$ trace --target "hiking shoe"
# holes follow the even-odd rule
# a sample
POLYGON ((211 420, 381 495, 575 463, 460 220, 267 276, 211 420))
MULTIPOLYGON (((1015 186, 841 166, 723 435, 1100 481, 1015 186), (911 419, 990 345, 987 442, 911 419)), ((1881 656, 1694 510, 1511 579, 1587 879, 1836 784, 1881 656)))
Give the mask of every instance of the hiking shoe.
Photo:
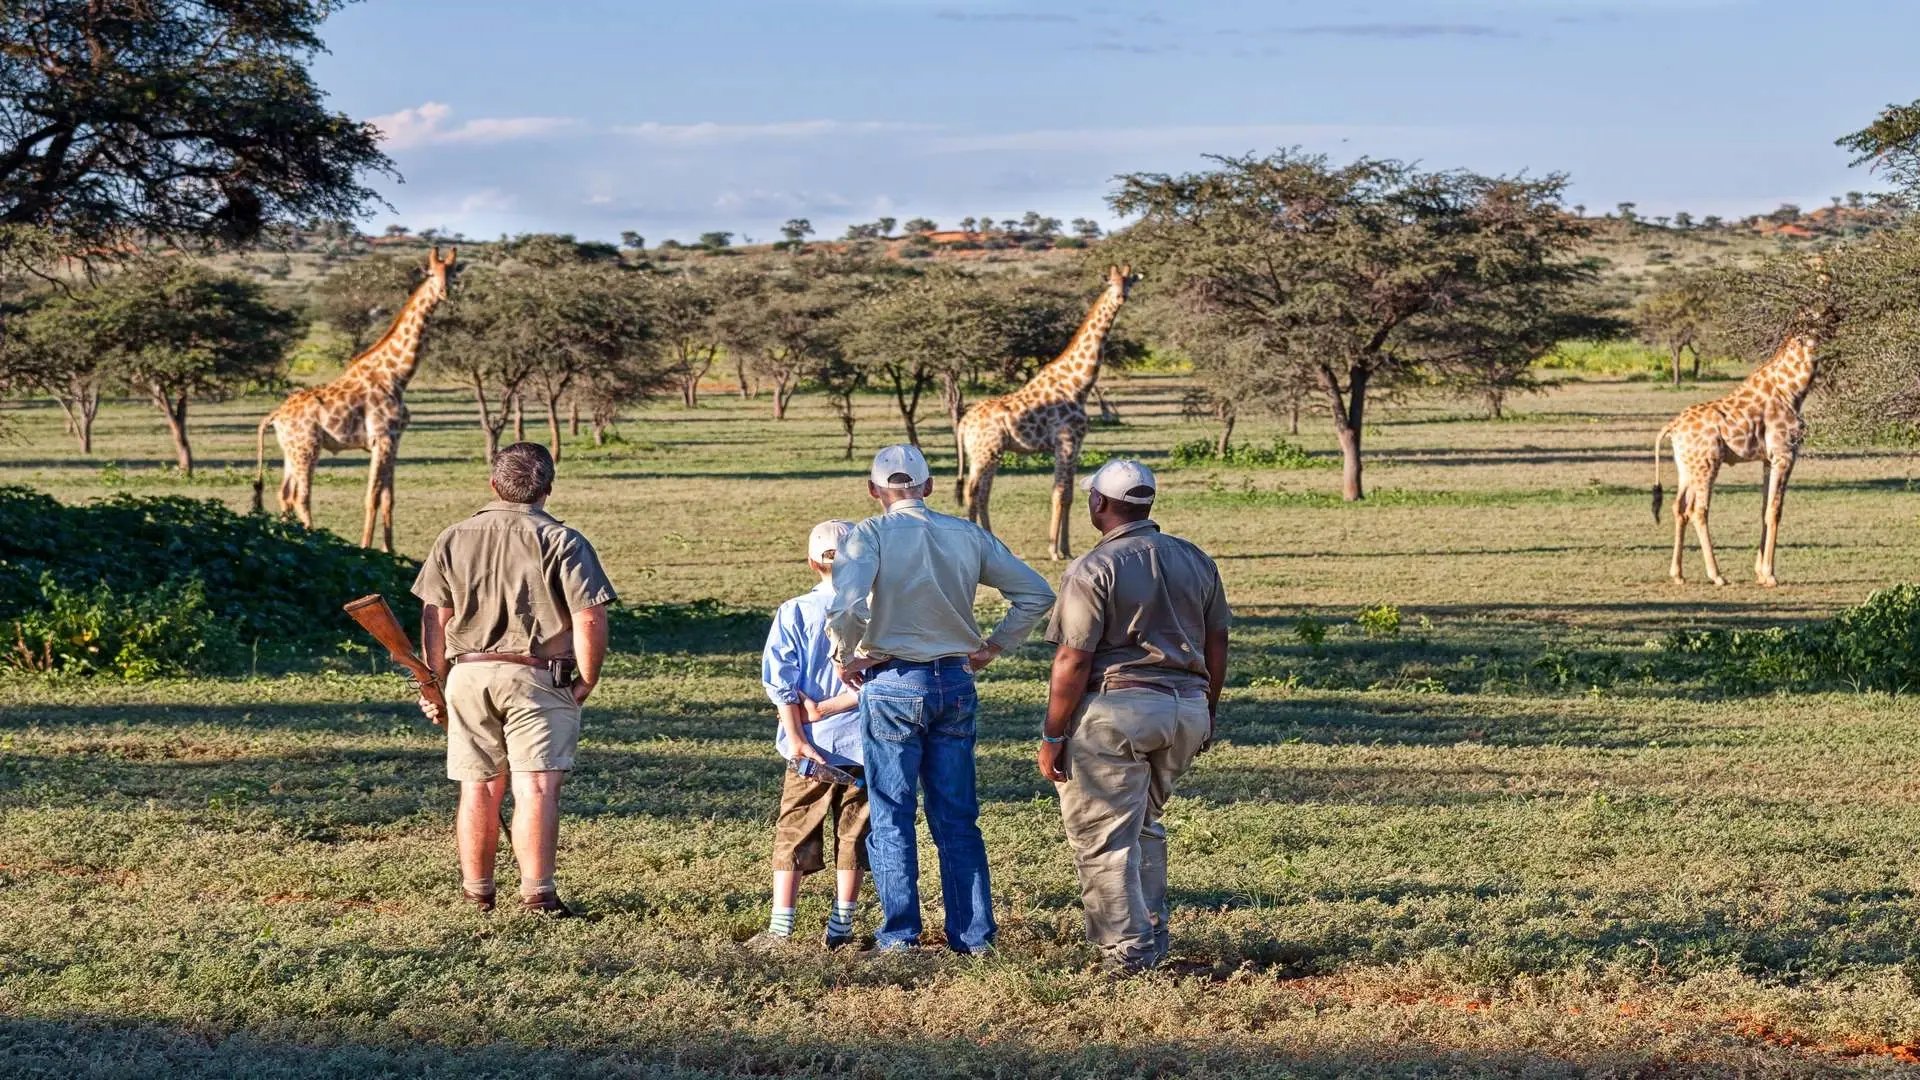
POLYGON ((770 954, 787 950, 793 945, 791 935, 780 935, 767 931, 762 931, 742 943, 743 947, 750 951, 763 954, 770 954))
POLYGON ((543 894, 533 900, 523 899, 520 904, 521 911, 554 918, 570 918, 576 916, 574 912, 563 904, 555 894, 543 894))
POLYGON ((462 898, 464 902, 473 906, 482 914, 491 914, 496 908, 496 893, 490 893, 478 894, 462 889, 462 898))

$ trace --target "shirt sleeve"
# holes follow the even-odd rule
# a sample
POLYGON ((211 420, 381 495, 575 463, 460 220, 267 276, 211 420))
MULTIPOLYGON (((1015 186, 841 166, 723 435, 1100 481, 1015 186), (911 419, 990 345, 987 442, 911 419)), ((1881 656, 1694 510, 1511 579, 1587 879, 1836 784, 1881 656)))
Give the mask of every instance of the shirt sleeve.
POLYGON ((1089 652, 1097 651, 1105 636, 1106 590, 1091 574, 1070 570, 1062 581, 1060 593, 1047 634, 1047 640, 1052 644, 1089 652))
POLYGON ((447 533, 443 532, 436 540, 423 562, 410 591, 424 603, 437 607, 450 609, 454 606, 451 583, 447 571, 447 533))
POLYGON ((611 602, 616 599, 616 594, 599 561, 597 553, 589 542, 577 532, 568 529, 564 534, 557 561, 559 582, 568 610, 574 612, 611 602))
POLYGON ((837 664, 848 662, 864 637, 871 617, 870 596, 878 569, 877 528, 869 518, 857 526, 836 552, 832 568, 833 595, 828 607, 825 626, 830 648, 829 657, 837 664))
POLYGON ((801 647, 793 604, 784 604, 776 611, 763 652, 762 684, 771 702, 777 706, 798 703, 803 669, 801 647))
POLYGON ((982 532, 985 541, 980 580, 1000 592, 1009 601, 1010 609, 986 640, 1004 651, 1018 647, 1047 616, 1054 604, 1054 593, 1043 577, 1010 552, 1003 542, 982 532))
POLYGON ((1222 632, 1229 629, 1232 619, 1232 613, 1224 594, 1224 586, 1216 566, 1209 559, 1208 566, 1213 575, 1212 588, 1206 601, 1203 613, 1204 627, 1208 633, 1222 632))

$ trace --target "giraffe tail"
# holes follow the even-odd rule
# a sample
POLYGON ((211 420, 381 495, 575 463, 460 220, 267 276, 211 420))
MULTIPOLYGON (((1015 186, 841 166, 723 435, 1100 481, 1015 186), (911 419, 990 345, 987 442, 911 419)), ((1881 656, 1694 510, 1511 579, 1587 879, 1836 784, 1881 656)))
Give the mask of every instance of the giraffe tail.
POLYGON ((1665 427, 1657 434, 1653 449, 1654 461, 1654 481, 1652 491, 1652 511, 1654 520, 1659 523, 1664 495, 1660 479, 1661 453, 1662 442, 1668 439, 1671 429, 1670 425, 1665 427))
POLYGON ((262 419, 257 428, 256 463, 256 477, 253 483, 252 511, 256 513, 264 513, 264 445, 266 430, 277 418, 277 408, 262 419))
POLYGON ((966 504, 966 491, 967 459, 964 431, 965 413, 954 427, 957 466, 956 483, 954 495, 956 504, 964 508, 966 504))

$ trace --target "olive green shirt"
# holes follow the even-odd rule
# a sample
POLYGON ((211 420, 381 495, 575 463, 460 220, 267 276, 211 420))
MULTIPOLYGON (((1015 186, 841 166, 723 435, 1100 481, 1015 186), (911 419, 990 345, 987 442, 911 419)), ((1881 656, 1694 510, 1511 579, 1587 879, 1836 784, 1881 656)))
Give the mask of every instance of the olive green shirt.
POLYGON ((613 601, 616 595, 590 543, 578 532, 531 505, 494 500, 471 517, 443 531, 424 560, 411 592, 425 603, 452 610, 446 629, 445 650, 449 658, 474 651, 555 656, 570 654, 571 613, 613 601))
POLYGON ((1203 650, 1207 633, 1227 630, 1232 616, 1215 562, 1191 542, 1162 533, 1152 520, 1141 520, 1114 528, 1065 572, 1046 637, 1050 643, 1093 653, 1090 683, 1096 688, 1111 676, 1177 688, 1204 686, 1208 677, 1203 650))

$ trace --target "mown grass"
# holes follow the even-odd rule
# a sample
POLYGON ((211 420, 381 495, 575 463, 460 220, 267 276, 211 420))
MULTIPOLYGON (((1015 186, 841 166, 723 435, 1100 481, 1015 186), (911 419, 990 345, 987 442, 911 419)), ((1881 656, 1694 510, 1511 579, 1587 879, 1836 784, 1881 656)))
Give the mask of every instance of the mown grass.
MULTIPOLYGON (((980 788, 1004 936, 993 959, 867 962, 807 951, 762 958, 737 947, 764 922, 765 857, 780 775, 755 674, 761 611, 806 585, 802 538, 817 517, 865 513, 859 468, 839 461, 832 417, 804 397, 784 426, 762 419, 765 404, 715 396, 699 413, 649 408, 598 451, 570 445, 554 507, 597 541, 631 610, 566 801, 562 885, 589 917, 568 924, 468 914, 455 903, 442 746, 363 653, 284 677, 129 685, 0 680, 0 1073, 34 1075, 978 1075, 1895 1074, 1920 1041, 1920 907, 1912 853, 1920 836, 1920 710, 1908 698, 1857 694, 1746 695, 1713 685, 1586 678, 1598 657, 1629 667, 1674 628, 1770 625, 1822 616, 1914 573, 1908 458, 1883 452, 1814 451, 1794 475, 1776 590, 1665 583, 1667 527, 1647 520, 1651 433, 1688 398, 1649 384, 1587 383, 1559 387, 1518 421, 1469 424, 1446 402, 1388 412, 1369 435, 1371 502, 1339 505, 1331 470, 1165 469, 1162 520, 1215 552, 1241 619, 1221 745, 1202 759, 1170 809, 1177 963, 1166 973, 1115 985, 1092 975, 1055 800, 1030 763, 1046 656, 1029 646, 984 678, 980 788), (1400 633, 1369 636, 1356 617, 1380 603, 1400 609, 1400 633)), ((60 441, 52 409, 12 411, 20 437, 0 449, 0 482, 28 482, 70 499, 182 488, 158 471, 167 447, 156 418, 130 404, 103 415, 101 460, 123 462, 110 487, 60 441)), ((477 436, 456 391, 418 392, 398 484, 401 547, 412 554, 484 497, 477 436)), ((1093 448, 1155 462, 1194 431, 1180 420, 1177 381, 1153 376, 1110 385, 1125 423, 1093 432, 1093 448)), ((1006 475, 996 487, 996 520, 1018 552, 1044 553, 1045 475, 1006 475)), ((256 400, 203 410, 195 433, 213 471, 248 468, 256 400)), ((1759 510, 1751 470, 1734 470, 1715 504, 1724 562, 1739 581, 1759 510)), ((323 526, 354 531, 364 459, 326 463, 316 505, 323 526)), ((862 450, 894 437, 881 401, 863 414, 862 450)), ((817 885, 802 896, 801 926, 817 932, 827 904, 817 885)), ((246 488, 212 483, 194 493, 242 505, 246 488)), ((927 438, 939 469, 951 468, 943 430, 927 438)), ((1310 427, 1296 442, 1325 455, 1332 440, 1310 427)))

